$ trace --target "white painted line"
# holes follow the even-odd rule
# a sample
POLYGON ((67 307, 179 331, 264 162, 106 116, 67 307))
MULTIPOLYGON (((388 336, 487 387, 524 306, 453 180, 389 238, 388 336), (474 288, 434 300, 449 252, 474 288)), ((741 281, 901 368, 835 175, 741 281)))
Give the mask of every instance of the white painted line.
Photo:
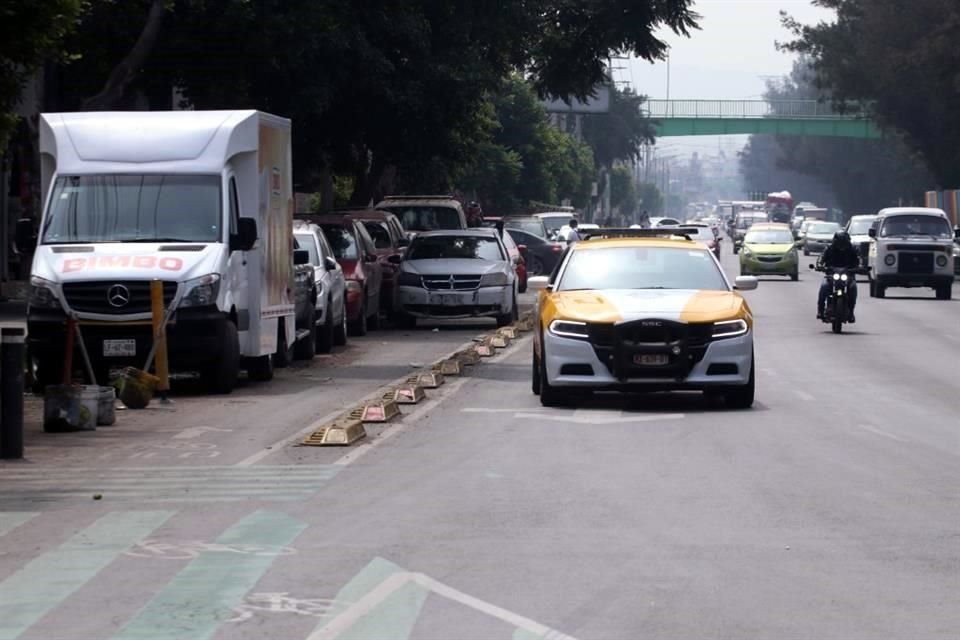
POLYGON ((462 408, 461 413, 487 413, 491 414, 504 413, 514 413, 524 411, 528 412, 539 411, 541 409, 533 408, 512 408, 510 409, 496 408, 474 407, 462 408))
POLYGON ((605 418, 601 417, 579 417, 574 415, 526 413, 518 413, 513 417, 527 419, 593 425, 624 424, 646 422, 656 422, 666 420, 677 420, 686 418, 685 414, 639 415, 624 417, 605 418))
POLYGON ((467 382, 468 378, 461 378, 446 385, 445 393, 440 396, 429 401, 410 414, 403 416, 401 421, 389 427, 379 434, 375 440, 360 444, 331 464, 339 466, 348 466, 381 444, 412 426, 425 415, 438 407, 442 402, 455 393, 467 382))
POLYGON ((900 442, 909 442, 909 440, 901 437, 876 428, 869 425, 858 425, 858 428, 873 434, 900 442))
MULTIPOLYGON (((286 436, 256 453, 238 462, 234 466, 241 467, 254 465, 281 449, 292 441, 297 441, 302 439, 344 413, 346 409, 341 408, 320 418, 304 428, 291 435, 286 436)), ((359 404, 380 399, 386 390, 404 382, 419 369, 412 368, 409 373, 386 384, 351 404, 359 404)), ((448 359, 460 351, 475 345, 475 341, 472 340, 461 345, 437 360, 448 359)), ((512 347, 523 343, 524 339, 519 339, 511 343, 511 347, 498 353, 497 357, 490 360, 496 361, 512 352, 512 347)))
POLYGON ((814 402, 815 398, 813 395, 801 390, 794 390, 794 393, 802 400, 806 402, 814 402))

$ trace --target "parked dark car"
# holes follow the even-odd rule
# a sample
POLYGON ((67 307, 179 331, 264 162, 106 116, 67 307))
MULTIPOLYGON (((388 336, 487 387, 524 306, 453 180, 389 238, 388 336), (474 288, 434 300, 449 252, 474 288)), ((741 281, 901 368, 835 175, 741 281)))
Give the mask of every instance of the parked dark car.
POLYGON ((551 241, 517 228, 506 228, 507 232, 518 246, 525 247, 526 254, 525 259, 528 276, 546 275, 551 274, 563 254, 564 248, 561 243, 551 241))
POLYGON ((380 311, 392 317, 396 316, 399 308, 397 285, 398 265, 391 260, 391 256, 402 256, 404 250, 410 243, 396 215, 388 211, 369 209, 363 210, 349 210, 335 211, 334 214, 348 215, 361 222, 373 241, 375 252, 378 257, 383 275, 381 290, 380 311))
POLYGON ((353 335, 365 335, 368 329, 378 329, 380 321, 381 297, 383 273, 374 243, 362 222, 349 215, 328 214, 308 217, 310 221, 321 227, 344 273, 346 281, 346 298, 349 329, 353 335))

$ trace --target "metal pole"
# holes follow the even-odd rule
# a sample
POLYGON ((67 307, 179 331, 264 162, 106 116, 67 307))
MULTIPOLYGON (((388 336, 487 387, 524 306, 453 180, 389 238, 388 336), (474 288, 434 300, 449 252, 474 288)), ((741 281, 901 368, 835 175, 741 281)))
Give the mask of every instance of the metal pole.
POLYGON ((166 401, 169 388, 169 374, 165 324, 163 320, 164 316, 163 283, 159 280, 152 280, 151 285, 152 324, 154 337, 156 344, 156 372, 160 382, 158 389, 162 401, 166 401))
POLYGON ((0 331, 0 459, 22 459, 24 445, 23 431, 24 359, 26 328, 21 327, 3 327, 0 331))

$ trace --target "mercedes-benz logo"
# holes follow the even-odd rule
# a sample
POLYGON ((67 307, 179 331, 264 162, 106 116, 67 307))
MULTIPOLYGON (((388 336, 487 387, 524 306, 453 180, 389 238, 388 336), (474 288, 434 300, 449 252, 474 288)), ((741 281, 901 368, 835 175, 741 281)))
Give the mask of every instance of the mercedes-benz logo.
POLYGON ((115 284, 108 289, 107 294, 108 303, 115 308, 121 308, 126 306, 130 302, 131 296, 129 289, 125 286, 121 284, 115 284))

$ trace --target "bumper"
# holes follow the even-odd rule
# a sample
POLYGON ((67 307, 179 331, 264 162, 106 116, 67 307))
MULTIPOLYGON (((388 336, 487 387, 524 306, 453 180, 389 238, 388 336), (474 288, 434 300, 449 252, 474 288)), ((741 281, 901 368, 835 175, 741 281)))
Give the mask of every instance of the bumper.
POLYGON ((354 289, 347 288, 345 295, 345 305, 348 321, 353 322, 360 320, 363 310, 363 290, 354 289))
POLYGON ((821 253, 826 250, 830 243, 829 241, 812 240, 808 239, 804 242, 804 250, 810 253, 821 253))
POLYGON ((753 347, 752 331, 742 336, 714 341, 708 345, 704 356, 683 379, 657 377, 618 379, 600 359, 591 343, 587 341, 556 336, 546 330, 542 338, 546 355, 544 363, 549 384, 560 387, 573 387, 606 390, 701 390, 710 388, 747 385, 750 376, 753 347), (583 375, 588 365, 594 375, 583 375))
POLYGON ((947 271, 946 273, 915 275, 890 273, 882 273, 876 274, 874 278, 878 284, 888 287, 895 287, 914 288, 925 287, 936 288, 941 286, 950 285, 954 282, 955 276, 947 271))
MULTIPOLYGON (((209 365, 212 359, 219 358, 222 347, 222 337, 226 320, 225 315, 215 308, 177 311, 167 328, 168 351, 171 369, 180 369, 209 365)), ((129 365, 142 367, 152 345, 152 330, 150 324, 136 325, 85 324, 81 321, 81 329, 86 347, 92 361, 119 366, 129 365), (104 356, 104 340, 131 340, 135 340, 135 356, 104 356)), ((66 316, 61 312, 31 312, 28 316, 28 344, 32 356, 43 359, 61 360, 64 356, 66 333, 66 316)))
POLYGON ((489 317, 506 314, 511 311, 513 302, 512 287, 508 286, 496 287, 484 287, 469 291, 433 291, 417 287, 400 286, 399 291, 399 303, 403 312, 422 318, 454 318, 489 317))
POLYGON ((769 256, 770 259, 777 257, 776 261, 764 260, 755 255, 748 257, 741 252, 740 267, 742 274, 773 274, 790 275, 796 273, 798 269, 799 262, 795 254, 787 254, 780 256, 769 256))

